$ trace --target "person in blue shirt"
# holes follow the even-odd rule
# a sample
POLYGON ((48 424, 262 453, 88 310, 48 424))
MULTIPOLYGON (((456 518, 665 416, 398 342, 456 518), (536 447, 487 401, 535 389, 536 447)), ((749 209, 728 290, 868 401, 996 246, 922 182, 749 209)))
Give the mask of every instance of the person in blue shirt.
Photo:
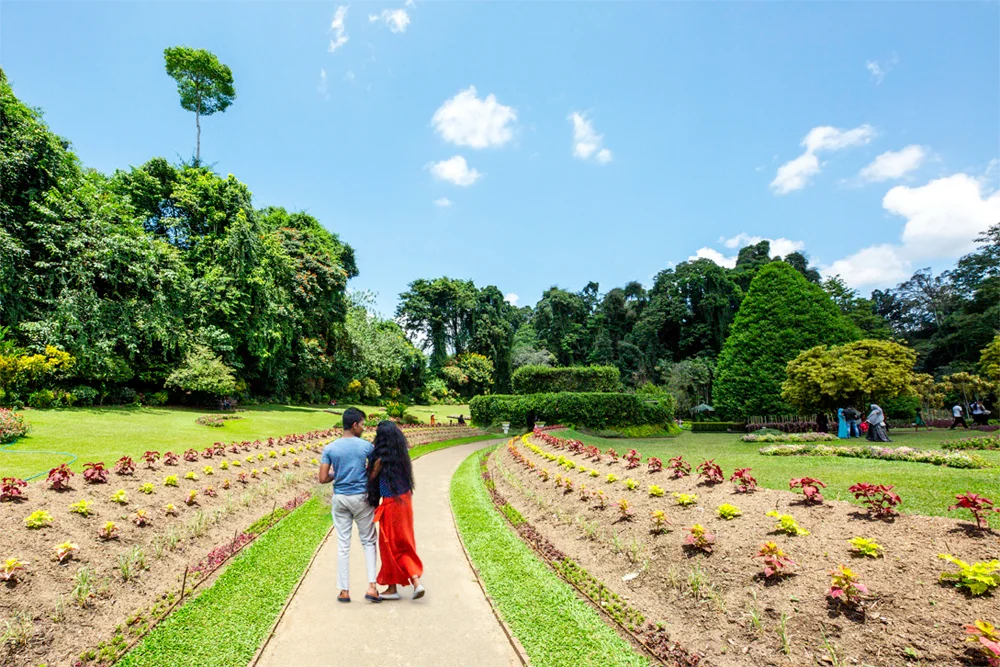
POLYGON ((353 525, 357 525, 359 537, 363 548, 367 568, 368 586, 365 598, 372 602, 381 602, 376 586, 376 529, 373 521, 375 511, 367 499, 368 463, 373 451, 373 445, 359 437, 363 434, 366 415, 361 411, 352 407, 345 410, 342 417, 344 433, 342 437, 324 447, 318 477, 319 484, 333 482, 332 513, 338 541, 338 602, 350 603, 349 582, 349 557, 353 525))

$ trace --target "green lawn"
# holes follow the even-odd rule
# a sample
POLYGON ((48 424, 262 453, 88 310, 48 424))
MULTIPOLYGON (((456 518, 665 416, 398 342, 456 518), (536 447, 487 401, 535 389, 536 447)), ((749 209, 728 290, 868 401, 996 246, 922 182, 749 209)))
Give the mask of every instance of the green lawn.
POLYGON ((500 436, 493 434, 472 436, 450 440, 434 442, 416 446, 410 450, 411 459, 415 460, 426 454, 451 447, 489 440, 497 440, 500 436))
MULTIPOLYGON (((54 410, 26 410, 22 413, 31 425, 31 433, 10 446, 0 448, 0 476, 28 477, 44 473, 61 463, 69 463, 78 472, 87 461, 103 461, 108 465, 126 454, 135 458, 147 450, 179 451, 192 447, 201 449, 218 441, 250 440, 320 429, 341 427, 341 417, 318 407, 268 405, 247 407, 238 413, 243 419, 226 421, 220 429, 196 424, 197 417, 210 411, 178 408, 128 407, 103 407, 54 410)), ((468 413, 467 406, 414 406, 410 411, 428 421, 432 410, 437 415, 468 413)))
POLYGON ((332 523, 329 508, 314 497, 284 519, 236 557, 212 586, 169 616, 117 664, 123 667, 157 667, 165 665, 183 665, 191 667, 224 667, 247 664, 257 650, 332 523))
POLYGON ((563 667, 570 664, 579 667, 616 667, 649 665, 648 660, 634 652, 630 645, 605 623, 595 610, 577 596, 576 592, 549 569, 512 531, 494 508, 480 476, 479 463, 480 452, 475 452, 463 462, 452 479, 451 502, 462 540, 469 552, 487 591, 496 604, 500 613, 524 648, 535 667, 563 667))
MULTIPOLYGON (((633 447, 645 457, 652 456, 660 457, 665 465, 668 458, 680 455, 694 467, 706 459, 715 459, 728 477, 736 467, 751 467, 753 476, 766 488, 788 490, 788 480, 793 477, 812 476, 828 484, 823 496, 831 499, 854 500, 846 489, 857 482, 893 484, 903 500, 902 512, 947 516, 961 516, 947 511, 956 494, 973 491, 1000 501, 1000 468, 970 470, 941 467, 928 464, 829 457, 762 456, 756 452, 763 445, 740 442, 738 435, 719 433, 695 434, 685 431, 680 437, 667 439, 605 439, 580 434, 573 431, 557 431, 556 436, 577 438, 604 451, 613 446, 620 454, 633 447)), ((942 440, 959 438, 966 434, 941 430, 916 433, 897 429, 892 432, 892 445, 928 449, 938 448, 942 440)), ((975 452, 1000 467, 1000 451, 975 452)), ((994 515, 991 525, 1000 526, 1000 515, 994 515)), ((851 440, 843 443, 866 444, 866 440, 851 440)))

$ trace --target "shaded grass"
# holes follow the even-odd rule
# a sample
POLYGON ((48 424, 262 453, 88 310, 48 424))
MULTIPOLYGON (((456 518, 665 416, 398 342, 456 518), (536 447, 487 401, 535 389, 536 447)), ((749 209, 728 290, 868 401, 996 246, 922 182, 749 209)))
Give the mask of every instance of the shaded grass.
MULTIPOLYGON (((600 438, 568 430, 555 433, 560 437, 579 439, 604 451, 611 446, 621 452, 627 448, 634 448, 645 457, 656 456, 663 460, 680 455, 694 466, 706 459, 715 459, 728 478, 737 467, 749 467, 761 486, 773 489, 788 490, 788 481, 794 477, 812 476, 828 484, 823 494, 826 498, 856 502, 847 487, 859 482, 893 484, 903 500, 900 510, 907 513, 968 518, 968 513, 948 512, 948 506, 954 504, 956 494, 972 491, 996 499, 1000 491, 1000 468, 972 470, 951 468, 922 463, 831 457, 786 456, 765 456, 757 453, 763 443, 742 443, 737 434, 684 432, 681 436, 665 440, 639 439, 626 441, 600 438)), ((940 441, 959 437, 953 432, 938 430, 917 434, 897 429, 892 432, 892 445, 927 449, 940 448, 940 441)), ((994 465, 1000 466, 1000 452, 990 451, 975 452, 994 465)), ((994 514, 990 521, 993 526, 1000 527, 1000 515, 994 514)), ((844 444, 868 444, 866 440, 850 440, 844 444)))
POLYGON ((430 443, 416 446, 410 450, 410 454, 411 460, 415 460, 426 454, 451 447, 489 440, 496 440, 502 436, 486 434, 430 443))
POLYGON ((478 452, 469 456, 458 469, 451 483, 451 502, 461 537, 480 575, 484 585, 505 621, 528 653, 532 665, 536 667, 636 666, 650 664, 646 658, 637 654, 632 647, 604 622, 596 611, 580 598, 570 586, 557 577, 509 528, 494 507, 480 477, 478 452))
POLYGON ((330 510, 317 497, 305 503, 237 556, 213 585, 192 601, 186 603, 158 626, 118 663, 122 667, 159 667, 165 665, 184 665, 188 667, 224 667, 247 664, 259 647, 288 597, 331 525, 330 510))

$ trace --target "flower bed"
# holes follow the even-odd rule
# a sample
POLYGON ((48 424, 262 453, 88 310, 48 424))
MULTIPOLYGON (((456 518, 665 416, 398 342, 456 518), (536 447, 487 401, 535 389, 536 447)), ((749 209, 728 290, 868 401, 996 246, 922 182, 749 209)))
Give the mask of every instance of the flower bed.
POLYGON ((834 441, 838 440, 837 436, 828 433, 812 432, 807 433, 794 433, 772 434, 748 434, 741 437, 742 442, 757 443, 802 443, 834 441))
POLYGON ((979 436, 949 441, 942 442, 941 445, 945 450, 1000 450, 1000 434, 989 436, 979 436))
POLYGON ((9 443, 29 433, 30 427, 23 417, 23 416, 8 409, 0 408, 0 444, 4 444, 9 443))
POLYGON ((883 447, 870 445, 854 446, 836 446, 801 444, 787 444, 764 447, 759 450, 759 454, 771 456, 833 456, 927 463, 956 468, 990 468, 991 464, 978 456, 964 453, 914 449, 909 447, 883 447))
POLYGON ((210 414, 208 415, 202 415, 195 420, 197 424, 213 427, 222 427, 225 421, 243 419, 242 416, 234 414, 210 414))

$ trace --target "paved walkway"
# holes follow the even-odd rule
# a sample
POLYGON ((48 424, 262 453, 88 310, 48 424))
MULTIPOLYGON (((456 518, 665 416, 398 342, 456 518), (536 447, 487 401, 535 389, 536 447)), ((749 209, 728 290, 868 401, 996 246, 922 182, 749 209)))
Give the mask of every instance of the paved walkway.
POLYGON ((467 562, 454 527, 449 502, 449 484, 455 469, 468 455, 488 444, 480 442, 429 453, 413 463, 417 487, 414 494, 416 546, 426 571, 422 581, 428 593, 420 601, 409 600, 410 587, 400 589, 404 599, 373 604, 364 600, 365 582, 364 559, 355 530, 350 561, 352 602, 347 605, 336 601, 337 542, 334 535, 324 545, 274 633, 258 664, 263 667, 322 667, 331 666, 428 667, 471 665, 478 667, 512 667, 521 665, 493 614, 467 562))

